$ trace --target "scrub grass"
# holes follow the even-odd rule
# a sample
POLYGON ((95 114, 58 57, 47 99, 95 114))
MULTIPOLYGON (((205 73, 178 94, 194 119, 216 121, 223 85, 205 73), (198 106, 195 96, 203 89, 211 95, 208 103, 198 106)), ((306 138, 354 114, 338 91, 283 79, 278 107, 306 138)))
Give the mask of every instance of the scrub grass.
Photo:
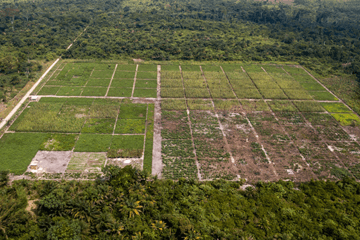
POLYGON ((188 106, 190 110, 214 110, 212 105, 211 100, 192 99, 191 99, 188 99, 187 102, 188 102, 188 106))
POLYGON ((200 66, 196 65, 181 65, 182 72, 183 71, 199 71, 200 73, 200 66))
POLYGON ((165 88, 183 88, 183 84, 181 79, 161 79, 161 86, 162 90, 165 88))
POLYGON ((111 78, 113 74, 113 70, 104 70, 100 71, 98 70, 94 70, 91 75, 90 78, 106 78, 110 79, 111 78))
POLYGON ((257 111, 270 111, 270 109, 268 105, 263 101, 262 100, 258 101, 254 101, 240 100, 240 102, 242 106, 243 109, 248 112, 257 111))
POLYGON ((321 104, 317 102, 303 101, 305 102, 299 101, 294 101, 293 104, 298 108, 300 112, 324 112, 325 110, 321 105, 321 104))
POLYGON ((157 71, 157 65, 147 64, 140 64, 138 68, 138 71, 157 71))
POLYGON ((288 99, 288 98, 283 91, 284 90, 278 89, 260 89, 260 93, 262 94, 265 99, 288 99))
POLYGON ((134 79, 135 75, 135 72, 121 71, 116 71, 115 76, 114 74, 114 79, 121 78, 130 79, 134 79))
POLYGON ((239 99, 243 99, 247 98, 252 99, 262 99, 262 96, 256 88, 252 89, 249 89, 245 88, 243 89, 234 89, 235 94, 236 94, 239 99))
POLYGON ((125 71, 135 71, 136 69, 136 65, 132 65, 131 64, 127 65, 118 65, 117 68, 117 72, 118 70, 122 71, 120 70, 125 71))
POLYGON ((298 100, 311 100, 313 99, 310 94, 306 91, 299 89, 293 90, 295 89, 283 89, 283 90, 285 93, 289 98, 289 99, 298 100))
POLYGON ((240 102, 239 104, 238 100, 214 100, 215 109, 221 111, 235 111, 240 108, 240 102))
POLYGON ((312 83, 304 82, 305 83, 300 83, 302 87, 306 90, 311 91, 324 91, 327 90, 323 88, 320 84, 316 82, 312 83))
POLYGON ((185 89, 185 94, 187 98, 210 98, 210 95, 208 89, 204 88, 188 88, 190 89, 185 89))
POLYGON ((179 71, 179 66, 177 65, 162 65, 161 67, 161 71, 179 71))

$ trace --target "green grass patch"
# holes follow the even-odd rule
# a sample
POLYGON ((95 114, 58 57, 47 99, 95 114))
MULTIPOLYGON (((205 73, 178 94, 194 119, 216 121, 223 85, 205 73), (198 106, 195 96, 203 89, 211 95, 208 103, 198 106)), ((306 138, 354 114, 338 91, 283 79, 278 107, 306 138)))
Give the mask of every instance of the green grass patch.
POLYGON ((181 65, 182 72, 183 71, 199 71, 200 73, 200 66, 196 65, 181 65))
POLYGON ((81 95, 82 96, 105 96, 106 92, 107 92, 107 88, 101 87, 85 87, 81 95))
POLYGON ((77 134, 48 134, 46 139, 45 140, 40 146, 39 150, 48 151, 71 151, 74 147, 77 139, 79 135, 77 134))
POLYGON ((108 96, 119 97, 131 97, 132 92, 132 88, 114 88, 112 87, 109 89, 108 96))
MULTIPOLYGON (((98 64, 94 64, 94 69, 97 70, 105 70, 110 71, 114 70, 115 66, 115 64, 111 64, 101 63, 102 64, 96 63, 98 64)), ((90 65, 89 67, 91 67, 90 65)))
POLYGON ((182 78, 181 73, 179 70, 179 69, 176 71, 162 71, 161 74, 161 79, 180 79, 182 78))
POLYGON ((110 149, 108 153, 108 157, 120 157, 125 158, 134 157, 138 157, 138 158, 142 156, 144 141, 144 136, 140 135, 114 135, 112 141, 110 149))
POLYGON ((74 151, 77 152, 107 152, 111 144, 112 136, 113 135, 97 134, 81 134, 78 141, 76 143, 74 151))
POLYGON ((155 80, 136 80, 136 82, 135 87, 138 88, 157 88, 157 81, 155 80))
POLYGON ((49 87, 45 86, 36 94, 39 95, 56 95, 56 94, 60 88, 61 87, 49 87))
POLYGON ((153 154, 152 156, 153 150, 153 140, 152 138, 150 139, 147 138, 145 141, 145 149, 144 156, 143 169, 149 173, 150 175, 152 172, 152 162, 153 154))
POLYGON ((323 107, 322 107, 320 103, 312 101, 294 101, 293 104, 298 108, 300 112, 323 112, 325 111, 323 107))
POLYGON ((285 73, 284 70, 280 67, 282 66, 263 65, 265 66, 261 66, 268 72, 271 73, 285 73))
POLYGON ((84 88, 82 87, 61 87, 57 93, 56 95, 59 96, 80 96, 84 88))
POLYGON ((188 102, 188 106, 190 110, 214 110, 213 107, 211 100, 192 99, 191 99, 188 99, 187 102, 188 102))
POLYGON ((320 84, 316 82, 312 83, 306 82, 302 82, 300 83, 302 87, 306 90, 311 91, 322 91, 327 90, 323 88, 320 84))
POLYGON ((145 133, 145 124, 146 120, 144 119, 119 119, 116 126, 115 133, 120 134, 138 134, 145 133))
POLYGON ((113 72, 113 70, 106 70, 102 71, 94 70, 91 75, 90 78, 108 78, 108 79, 112 78, 113 72))
POLYGON ((339 113, 332 113, 334 114, 330 114, 343 126, 359 126, 360 124, 360 119, 356 114, 350 113, 343 113, 345 114, 339 113))
POLYGON ((132 88, 134 83, 134 79, 113 79, 112 84, 111 82, 111 87, 120 88, 132 88))
POLYGON ((207 86, 206 81, 202 78, 198 79, 184 79, 184 84, 185 88, 207 88, 207 86))
POLYGON ((183 88, 183 83, 181 79, 162 79, 161 82, 161 88, 183 88))
POLYGON ((243 69, 242 71, 241 65, 235 64, 223 64, 222 67, 225 72, 243 72, 243 69))
POLYGON ((247 99, 245 98, 254 99, 262 99, 262 96, 256 88, 252 89, 245 88, 241 89, 238 88, 234 88, 234 91, 238 98, 241 99, 247 99))
POLYGON ((328 103, 324 102, 326 103, 321 103, 321 104, 328 112, 333 113, 351 113, 352 111, 346 107, 343 103, 328 103))
POLYGON ((122 71, 120 70, 125 71, 135 71, 136 69, 136 65, 132 65, 131 64, 127 65, 118 65, 117 68, 117 72, 118 70, 122 71))
POLYGON ((138 71, 157 71, 157 65, 153 65, 147 64, 149 65, 145 64, 140 64, 138 68, 138 71))
POLYGON ((115 123, 115 119, 107 118, 90 118, 86 120, 86 121, 83 128, 82 127, 81 133, 112 133, 114 128, 115 123))
POLYGON ((260 93, 262 94, 265 99, 288 99, 288 98, 283 91, 284 90, 278 89, 259 89, 260 93))
POLYGON ((293 105, 291 101, 269 101, 268 103, 270 107, 273 111, 286 112, 296 112, 298 111, 294 105, 293 105))
POLYGON ((93 86, 108 87, 109 84, 111 79, 110 78, 106 79, 99 78, 101 79, 89 79, 89 80, 86 85, 87 87, 89 86, 93 86))
POLYGON ((214 89, 216 88, 210 88, 211 96, 214 98, 219 98, 232 99, 236 98, 236 97, 232 91, 231 88, 220 88, 214 89))
POLYGON ((116 71, 115 76, 114 74, 114 78, 121 78, 130 79, 134 79, 135 75, 135 72, 120 71, 116 71))
POLYGON ((258 87, 257 88, 266 90, 271 89, 280 89, 280 88, 275 81, 271 80, 254 80, 254 84, 258 87))
POLYGON ((299 82, 293 80, 285 79, 275 79, 276 83, 281 87, 279 88, 286 89, 302 89, 302 87, 299 82))
POLYGON ((217 110, 224 111, 232 111, 236 110, 240 108, 240 102, 239 104, 238 100, 214 100, 215 109, 217 110))
POLYGON ((90 108, 89 115, 92 118, 116 118, 118 114, 120 105, 121 104, 115 105, 94 103, 90 108))
POLYGON ((291 89, 283 89, 283 90, 285 93, 289 98, 289 99, 298 100, 312 100, 313 98, 307 93, 309 92, 299 89, 295 89, 297 90, 291 89))
POLYGON ((203 78, 202 73, 203 72, 197 71, 186 71, 184 72, 183 70, 182 74, 184 79, 199 79, 203 78))
POLYGON ((210 96, 209 92, 207 88, 189 88, 185 89, 185 94, 187 98, 210 98, 210 96))
POLYGON ((82 106, 86 105, 90 106, 93 103, 94 99, 88 98, 67 98, 63 99, 66 100, 66 104, 69 105, 82 106))
POLYGON ((316 100, 330 100, 337 101, 338 99, 332 95, 332 94, 327 91, 310 91, 309 94, 316 100))
POLYGON ((164 110, 186 110, 187 108, 185 99, 164 99, 162 100, 161 101, 161 109, 164 110))
POLYGON ((208 71, 213 72, 217 72, 222 71, 220 67, 221 66, 217 66, 205 65, 206 66, 202 66, 202 70, 205 72, 208 71))
POLYGON ((0 140, 0 171, 9 171, 14 174, 19 175, 23 174, 26 170, 31 161, 38 151, 40 146, 46 138, 47 134, 39 133, 12 133, 10 134, 5 134, 0 140))
POLYGON ((283 66, 284 70, 291 74, 308 74, 301 68, 287 66, 283 66))
POLYGON ((179 71, 179 65, 162 65, 161 67, 161 71, 179 71))
POLYGON ((136 77, 136 79, 157 79, 157 73, 155 72, 139 72, 138 70, 136 77))
POLYGON ((131 103, 127 104, 122 104, 120 110, 119 118, 124 119, 144 119, 146 118, 147 106, 146 104, 134 104, 131 103))
POLYGON ((135 88, 134 95, 134 97, 151 98, 156 98, 157 96, 157 90, 156 88, 150 89, 143 89, 135 88))
POLYGON ((184 92, 183 88, 161 88, 161 97, 164 98, 184 98, 184 92))
POLYGON ((263 73, 264 72, 261 67, 260 65, 243 65, 244 70, 247 72, 263 73))
POLYGON ((258 101, 254 101, 240 100, 240 102, 242 106, 243 109, 248 112, 257 111, 270 111, 270 109, 266 102, 262 101, 263 100, 258 101))

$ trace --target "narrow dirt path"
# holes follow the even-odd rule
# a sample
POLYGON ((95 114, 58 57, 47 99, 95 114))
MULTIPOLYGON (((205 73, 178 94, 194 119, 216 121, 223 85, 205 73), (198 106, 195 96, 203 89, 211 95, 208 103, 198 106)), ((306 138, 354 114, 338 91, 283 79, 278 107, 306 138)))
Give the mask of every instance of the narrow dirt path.
POLYGON ((161 102, 160 87, 161 67, 159 64, 157 67, 157 99, 155 100, 154 117, 154 122, 153 143, 153 149, 152 170, 152 175, 157 176, 161 179, 162 173, 162 168, 163 168, 161 152, 162 143, 161 130, 161 102))
POLYGON ((136 79, 138 70, 138 66, 139 66, 137 63, 136 67, 134 79, 133 87, 132 91, 131 98, 133 98, 134 92, 135 91, 136 79))
POLYGON ((109 91, 114 77, 116 72, 116 70, 118 66, 118 64, 116 64, 114 71, 111 78, 110 82, 108 86, 107 91, 105 95, 106 98, 107 96, 109 91))

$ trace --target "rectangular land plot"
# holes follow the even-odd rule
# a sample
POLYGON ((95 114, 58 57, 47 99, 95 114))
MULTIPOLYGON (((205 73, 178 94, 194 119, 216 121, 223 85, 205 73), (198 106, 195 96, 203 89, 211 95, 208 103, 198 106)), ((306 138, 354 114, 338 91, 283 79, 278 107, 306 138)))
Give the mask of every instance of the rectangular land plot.
POLYGON ((80 96, 83 91, 84 88, 82 87, 62 87, 57 91, 56 95, 59 96, 80 96))
POLYGON ((144 64, 140 64, 138 67, 138 71, 143 72, 141 71, 152 72, 150 71, 156 72, 157 70, 157 65, 144 64))
POLYGON ((186 110, 187 108, 187 107, 185 99, 162 99, 161 102, 161 109, 164 110, 186 110))
POLYGON ((185 96, 188 98, 210 98, 210 94, 208 90, 209 89, 203 88, 188 88, 186 89, 185 90, 185 96))
POLYGON ((353 112, 342 103, 329 103, 325 102, 320 104, 329 112, 332 113, 349 113, 353 112))
POLYGON ((164 98, 184 98, 184 89, 182 88, 162 88, 161 91, 161 97, 164 98))
POLYGON ((324 100, 337 101, 338 99, 332 95, 332 94, 327 91, 309 91, 308 93, 316 100, 324 100))
POLYGON ((120 78, 123 79, 121 78, 130 79, 134 79, 135 77, 135 71, 132 72, 128 71, 119 71, 117 70, 114 76, 114 79, 120 78))
POLYGON ((107 88, 103 87, 85 87, 81 95, 82 96, 105 96, 106 92, 107 92, 107 88))
POLYGON ((135 104, 130 103, 126 104, 122 104, 120 110, 119 118, 124 119, 146 119, 147 109, 147 105, 145 104, 135 104))
POLYGON ((113 79, 112 84, 111 82, 111 87, 114 88, 132 88, 134 83, 134 79, 113 79))
POLYGON ((136 77, 138 79, 157 79, 157 73, 155 72, 139 72, 138 70, 136 77))
POLYGON ((144 136, 142 135, 114 135, 112 141, 110 149, 107 156, 111 158, 139 158, 141 157, 143 153, 144 141, 144 136))
POLYGON ((161 134, 163 139, 191 139, 190 130, 189 124, 186 111, 162 111, 162 130, 161 134))
POLYGON ((112 87, 109 89, 108 96, 117 97, 131 97, 132 92, 132 88, 116 88, 112 87))
POLYGON ((136 82, 136 83, 135 87, 138 88, 157 88, 157 81, 155 80, 141 80, 137 79, 136 82))
POLYGON ((98 79, 91 79, 87 82, 86 86, 88 87, 89 86, 104 87, 108 87, 109 84, 111 79, 109 78, 103 78, 105 79, 100 78, 98 79))
POLYGON ((120 63, 117 67, 117 71, 134 71, 134 73, 136 69, 136 65, 134 64, 124 65, 120 65, 120 63))
POLYGON ((144 119, 119 119, 117 122, 116 126, 115 133, 120 134, 141 134, 145 133, 145 126, 146 120, 144 119))
POLYGON ((105 78, 110 79, 112 77, 113 73, 113 71, 111 70, 104 70, 102 71, 94 70, 91 75, 90 78, 99 78, 103 79, 105 78))
POLYGON ((105 118, 91 118, 87 119, 81 131, 81 133, 100 133, 104 134, 108 133, 109 134, 113 132, 115 121, 115 119, 105 118))
POLYGON ((72 156, 66 170, 66 173, 81 173, 85 172, 90 173, 101 173, 101 168, 104 167, 106 160, 106 154, 104 153, 90 153, 74 152, 72 156))
POLYGON ((45 86, 36 94, 39 95, 56 95, 56 94, 60 88, 61 87, 49 87, 45 86))
POLYGON ((181 65, 181 67, 182 71, 187 72, 191 71, 195 72, 193 71, 199 71, 200 73, 200 66, 196 65, 181 65))
POLYGON ((74 151, 77 152, 107 152, 111 144, 112 136, 113 135, 99 134, 81 134, 78 141, 76 143, 74 151))
POLYGON ((146 89, 136 88, 134 92, 134 97, 149 98, 156 98, 157 96, 157 90, 156 88, 150 89, 146 89))

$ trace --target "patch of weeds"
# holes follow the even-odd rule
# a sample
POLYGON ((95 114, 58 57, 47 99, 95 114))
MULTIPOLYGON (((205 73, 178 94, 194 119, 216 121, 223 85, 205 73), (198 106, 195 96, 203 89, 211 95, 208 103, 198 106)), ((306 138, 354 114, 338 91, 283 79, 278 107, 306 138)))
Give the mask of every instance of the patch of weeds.
POLYGON ((136 80, 135 88, 157 88, 157 81, 155 80, 136 80))
POLYGON ((179 65, 162 65, 161 68, 162 74, 163 72, 164 71, 179 71, 179 65))
POLYGON ((133 150, 127 149, 109 149, 107 153, 107 157, 110 158, 140 158, 142 155, 143 150, 141 149, 131 149, 133 150))
POLYGON ((332 113, 334 114, 330 114, 343 126, 359 126, 360 124, 360 119, 356 114, 350 113, 343 113, 345 114, 339 113, 332 113))
POLYGON ((332 175, 339 179, 342 179, 346 177, 352 177, 352 176, 347 169, 339 167, 333 165, 330 171, 331 175, 332 175))
POLYGON ((145 132, 145 119, 119 119, 117 122, 116 126, 115 133, 122 134, 140 134, 145 132))
POLYGON ((36 94, 39 95, 56 95, 56 94, 60 88, 61 87, 49 87, 45 86, 36 94))
POLYGON ((146 118, 147 106, 146 104, 135 104, 130 103, 126 104, 122 104, 120 110, 119 118, 124 119, 144 119, 146 118))
POLYGON ((130 150, 143 150, 144 140, 144 136, 142 135, 114 135, 112 141, 110 149, 121 150, 125 151, 130 150))
POLYGON ((232 99, 236 98, 236 97, 232 91, 230 87, 225 87, 227 88, 210 88, 211 95, 213 98, 217 98, 232 99))
POLYGON ((40 146, 39 150, 48 151, 71 151, 75 145, 76 139, 77 141, 78 135, 76 134, 48 134, 46 140, 40 146))
POLYGON ((235 112, 240 110, 240 103, 236 100, 214 100, 214 103, 216 110, 221 111, 228 111, 235 112))
POLYGON ((105 166, 104 165, 106 161, 106 155, 103 153, 84 153, 75 152, 72 156, 70 161, 67 166, 66 173, 70 174, 73 173, 101 173, 101 168, 105 166))
POLYGON ((293 105, 291 101, 269 101, 268 103, 271 109, 276 112, 276 111, 285 112, 297 112, 297 110, 295 106, 293 105))
POLYGON ((197 174, 197 167, 194 159, 192 158, 186 158, 188 159, 180 158, 170 158, 166 157, 162 159, 164 166, 162 171, 162 175, 165 179, 169 179, 176 180, 180 178, 193 179, 198 179, 197 174))
POLYGON ((192 141, 190 140, 165 140, 163 141, 162 142, 162 154, 166 157, 179 157, 184 158, 195 157, 193 150, 194 152, 194 150, 192 146, 192 141))
POLYGON ((323 102, 325 103, 321 103, 322 107, 324 107, 328 112, 333 113, 351 113, 352 111, 346 107, 343 103, 329 103, 323 102))
POLYGON ((184 85, 186 89, 195 88, 201 88, 206 89, 207 87, 205 80, 202 78, 198 79, 184 79, 184 85))
POLYGON ((126 71, 119 71, 117 70, 114 76, 114 80, 115 79, 119 78, 124 79, 122 78, 127 79, 134 79, 135 77, 135 70, 134 72, 126 71))
POLYGON ((256 88, 241 88, 243 89, 234 88, 234 91, 238 98, 241 99, 248 99, 246 98, 253 99, 262 99, 262 96, 256 88))
POLYGON ((157 71, 157 65, 145 64, 140 64, 138 67, 138 71, 157 71))
POLYGON ((110 82, 110 78, 106 79, 91 79, 87 82, 86 86, 88 87, 89 86, 95 86, 104 87, 108 87, 108 86, 110 82))
POLYGON ((164 90, 164 88, 171 88, 182 89, 183 87, 183 83, 181 79, 161 79, 161 90, 164 90))
POLYGON ((87 119, 85 124, 81 131, 81 133, 112 133, 114 128, 115 120, 116 119, 112 119, 106 118, 108 119, 94 118, 89 118, 91 119, 87 119))
POLYGON ((106 78, 110 79, 111 78, 113 74, 113 70, 104 70, 98 71, 100 70, 94 70, 91 75, 90 77, 93 78, 106 78))
POLYGON ((187 108, 185 99, 164 99, 162 100, 161 101, 161 109, 164 110, 186 110, 187 108))
POLYGON ((216 72, 221 71, 220 67, 218 66, 204 65, 206 66, 202 66, 202 70, 205 72, 208 71, 212 72, 216 72))
POLYGON ((262 101, 263 100, 257 101, 250 101, 242 100, 240 101, 243 109, 248 112, 257 111, 270 111, 270 109, 266 102, 262 101))
POLYGON ((43 143, 47 136, 47 134, 43 133, 11 133, 9 134, 5 134, 0 140, 0 171, 8 171, 17 175, 23 174, 26 170, 31 161, 38 151, 41 144, 43 143))
POLYGON ((183 88, 162 88, 161 91, 161 97, 164 98, 184 98, 184 92, 183 88))
POLYGON ((161 134, 163 139, 189 139, 191 138, 190 133, 190 128, 188 122, 187 112, 185 111, 163 111, 162 114, 162 129, 161 134))
POLYGON ((309 91, 309 94, 316 100, 328 100, 337 101, 338 99, 332 95, 332 94, 327 91, 309 91))
POLYGON ((313 101, 293 101, 293 104, 298 108, 300 112, 323 112, 325 111, 323 107, 322 107, 320 103, 313 101))
POLYGON ((130 64, 126 65, 118 65, 117 67, 117 71, 135 71, 136 69, 136 65, 134 64, 130 64))
POLYGON ((199 71, 200 73, 200 66, 196 65, 181 65, 182 72, 183 71, 199 71))
POLYGON ((210 98, 210 95, 208 89, 204 88, 189 88, 185 89, 185 94, 187 98, 210 98))
POLYGON ((84 88, 82 87, 62 87, 58 90, 60 91, 57 91, 56 95, 59 96, 80 96, 84 88))
POLYGON ((260 93, 262 94, 265 99, 288 99, 288 97, 284 94, 283 90, 279 89, 259 89, 260 93))
POLYGON ((157 90, 156 88, 152 89, 141 89, 135 88, 134 95, 134 97, 149 98, 156 98, 157 96, 157 90))
POLYGON ((77 152, 107 152, 110 146, 112 138, 112 135, 98 134, 81 134, 78 141, 76 142, 74 151, 77 152))
POLYGON ((132 88, 114 88, 112 87, 109 89, 108 96, 119 97, 131 97, 132 92, 132 88))
POLYGON ((85 87, 81 95, 82 96, 105 96, 106 92, 107 92, 107 88, 103 87, 85 87))
POLYGON ((119 110, 120 106, 119 102, 117 106, 115 105, 95 104, 91 105, 89 113, 89 116, 93 118, 116 118, 116 115, 117 117, 119 110))
POLYGON ((291 89, 284 89, 285 94, 289 97, 289 99, 307 100, 312 100, 313 98, 307 93, 309 92, 299 89, 295 89, 297 90, 291 89))
POLYGON ((192 110, 213 110, 213 108, 211 100, 192 99, 191 99, 187 99, 189 109, 192 110))
POLYGON ((157 72, 139 72, 138 70, 136 77, 136 79, 155 79, 156 81, 157 77, 157 72))
POLYGON ((325 90, 319 83, 315 82, 310 82, 312 83, 306 82, 300 82, 301 86, 306 90, 311 91, 323 91, 325 90))
POLYGON ((256 73, 264 73, 264 72, 261 67, 260 65, 253 64, 251 65, 243 65, 243 69, 244 68, 246 72, 253 73, 253 72, 256 73))

